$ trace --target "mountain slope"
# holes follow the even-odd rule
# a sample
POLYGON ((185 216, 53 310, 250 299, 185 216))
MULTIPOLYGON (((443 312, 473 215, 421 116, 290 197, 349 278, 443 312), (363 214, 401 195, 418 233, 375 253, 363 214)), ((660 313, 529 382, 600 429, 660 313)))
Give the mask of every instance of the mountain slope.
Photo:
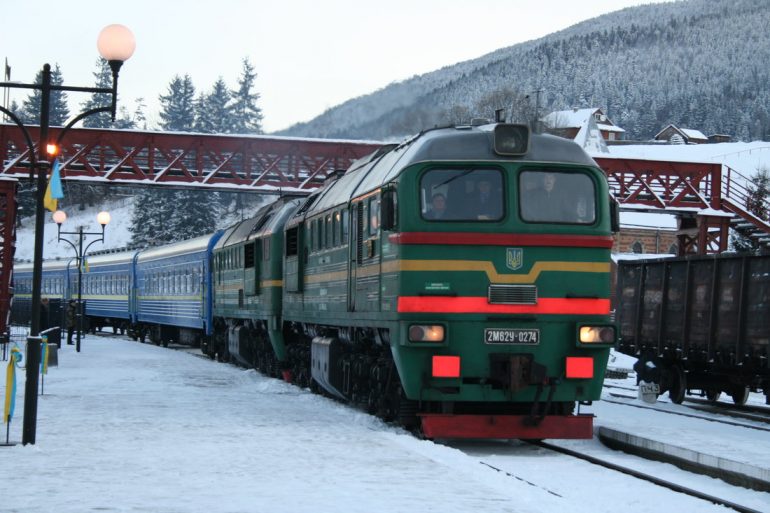
POLYGON ((386 138, 408 134, 439 123, 468 122, 471 116, 492 117, 494 108, 504 108, 524 121, 534 115, 534 91, 541 90, 538 114, 573 107, 604 107, 615 123, 626 129, 631 138, 648 139, 668 123, 699 129, 707 134, 726 133, 742 140, 770 138, 770 52, 770 2, 763 0, 691 0, 629 8, 593 19, 540 39, 501 49, 481 57, 408 79, 334 107, 311 121, 291 127, 280 134, 317 137, 386 138), (489 99, 496 94, 506 100, 493 105, 489 99))

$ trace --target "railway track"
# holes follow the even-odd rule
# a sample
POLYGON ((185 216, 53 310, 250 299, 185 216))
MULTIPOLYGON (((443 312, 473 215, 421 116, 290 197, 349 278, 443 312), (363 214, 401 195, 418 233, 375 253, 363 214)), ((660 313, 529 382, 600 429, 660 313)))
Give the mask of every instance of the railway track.
MULTIPOLYGON (((532 441, 528 443, 566 455, 612 470, 631 476, 637 479, 643 480, 679 493, 682 493, 692 497, 727 507, 742 513, 761 513, 760 511, 737 503, 727 499, 722 498, 688 487, 627 467, 603 460, 599 458, 546 442, 538 441, 532 441)), ((483 462, 480 462, 488 467, 495 468, 483 462)))
MULTIPOLYGON (((685 402, 690 403, 683 406, 689 409, 708 414, 712 414, 766 424, 770 425, 770 409, 758 406, 741 406, 713 403, 707 400, 686 397, 685 402)), ((653 405, 639 404, 634 404, 618 400, 602 399, 603 401, 632 407, 653 409, 665 413, 709 420, 737 426, 770 431, 770 428, 766 428, 739 423, 735 423, 716 417, 705 417, 681 411, 674 411, 667 409, 657 408, 653 405)), ((637 400, 637 396, 613 392, 609 395, 617 399, 637 400)), ((610 388, 637 392, 634 388, 604 385, 610 388)))

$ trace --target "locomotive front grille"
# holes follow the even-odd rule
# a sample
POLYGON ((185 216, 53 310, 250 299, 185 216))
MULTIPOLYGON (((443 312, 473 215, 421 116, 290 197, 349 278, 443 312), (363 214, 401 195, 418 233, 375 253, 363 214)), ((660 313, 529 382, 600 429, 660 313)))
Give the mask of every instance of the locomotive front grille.
POLYGON ((488 293, 488 302, 491 304, 521 304, 532 305, 537 304, 537 287, 533 285, 496 285, 494 284, 489 286, 488 293))

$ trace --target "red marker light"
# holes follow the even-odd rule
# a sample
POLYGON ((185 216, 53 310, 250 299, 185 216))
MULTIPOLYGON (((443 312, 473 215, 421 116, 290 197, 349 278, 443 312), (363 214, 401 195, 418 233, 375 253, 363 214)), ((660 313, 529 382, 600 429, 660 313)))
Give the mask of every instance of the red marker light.
POLYGON ((592 357, 566 357, 566 378, 573 379, 588 379, 593 378, 594 372, 594 362, 592 357))
POLYGON ((443 378, 456 378, 460 377, 460 356, 442 356, 434 355, 432 358, 432 377, 443 378))

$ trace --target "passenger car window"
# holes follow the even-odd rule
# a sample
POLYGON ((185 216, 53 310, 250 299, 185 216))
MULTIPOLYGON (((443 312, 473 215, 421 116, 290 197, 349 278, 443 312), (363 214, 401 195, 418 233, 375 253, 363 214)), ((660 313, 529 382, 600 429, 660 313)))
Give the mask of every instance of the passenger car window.
POLYGON ((420 185, 420 198, 421 214, 424 219, 432 221, 496 221, 502 219, 505 212, 504 203, 505 197, 503 176, 500 169, 492 168, 463 168, 458 169, 432 169, 423 174, 420 185))
POLYGON ((593 224, 596 219, 595 187, 591 177, 583 173, 571 173, 543 170, 545 171, 525 171, 520 174, 519 185, 519 201, 521 217, 526 222, 541 223, 539 222, 574 224, 593 224))

